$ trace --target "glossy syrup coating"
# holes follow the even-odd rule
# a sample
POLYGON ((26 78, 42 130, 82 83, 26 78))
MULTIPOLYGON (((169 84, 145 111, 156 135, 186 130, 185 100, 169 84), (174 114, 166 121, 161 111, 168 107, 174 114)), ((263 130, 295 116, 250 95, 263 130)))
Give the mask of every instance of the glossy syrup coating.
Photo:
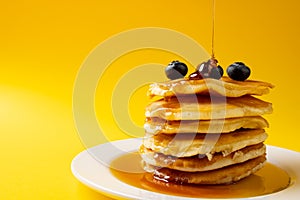
POLYGON ((207 61, 202 63, 197 66, 197 70, 191 74, 190 73, 189 79, 192 80, 199 80, 204 78, 208 78, 219 79, 223 76, 224 72, 222 67, 219 64, 218 66, 218 61, 214 58, 212 58, 207 61))

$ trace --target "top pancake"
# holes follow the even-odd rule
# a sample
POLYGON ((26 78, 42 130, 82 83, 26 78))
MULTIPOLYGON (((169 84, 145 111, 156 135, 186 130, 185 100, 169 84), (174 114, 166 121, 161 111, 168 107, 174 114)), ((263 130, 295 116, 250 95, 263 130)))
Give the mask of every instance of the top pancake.
POLYGON ((223 77, 219 80, 209 78, 198 80, 178 79, 160 83, 155 83, 151 84, 147 94, 151 97, 157 96, 164 97, 170 97, 179 95, 198 94, 218 94, 223 96, 232 97, 239 97, 245 95, 263 95, 269 93, 269 90, 275 87, 271 84, 266 82, 250 80, 242 81, 236 81, 231 79, 227 77, 223 77))

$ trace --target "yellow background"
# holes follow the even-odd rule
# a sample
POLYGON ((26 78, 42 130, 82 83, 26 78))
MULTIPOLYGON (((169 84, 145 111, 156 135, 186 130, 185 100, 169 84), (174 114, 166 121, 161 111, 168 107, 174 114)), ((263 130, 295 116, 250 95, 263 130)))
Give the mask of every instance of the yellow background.
MULTIPOLYGON (((77 72, 89 52, 107 38, 126 30, 143 27, 162 27, 176 30, 193 38, 209 51, 211 38, 211 0, 162 0, 142 1, 132 0, 124 1, 78 0, 52 1, 48 0, 40 1, 31 0, 17 1, 2 1, 0 8, 0 68, 0 160, 0 199, 104 199, 104 197, 80 184, 71 174, 70 165, 72 158, 84 148, 77 134, 72 113, 72 91, 77 72)), ((216 0, 216 18, 215 45, 216 55, 223 68, 235 61, 243 61, 252 68, 251 78, 268 81, 277 86, 265 99, 274 103, 274 114, 267 116, 271 126, 268 130, 269 136, 267 143, 273 145, 300 151, 299 138, 299 113, 300 108, 299 85, 300 69, 299 65, 300 5, 299 0, 254 0, 250 1, 230 0, 216 0)), ((171 54, 155 52, 137 52, 121 59, 115 65, 129 70, 136 64, 155 62, 166 63, 178 57, 171 54)), ((141 101, 133 106, 132 115, 137 124, 142 124, 144 100, 142 89, 133 96, 141 101)), ((119 132, 109 112, 104 125, 112 131, 109 137, 113 139, 127 138, 119 132)), ((106 83, 107 87, 96 90, 109 93, 111 86, 119 77, 118 73, 107 74, 106 83)), ((96 105, 97 109, 101 109, 101 105, 96 105)))

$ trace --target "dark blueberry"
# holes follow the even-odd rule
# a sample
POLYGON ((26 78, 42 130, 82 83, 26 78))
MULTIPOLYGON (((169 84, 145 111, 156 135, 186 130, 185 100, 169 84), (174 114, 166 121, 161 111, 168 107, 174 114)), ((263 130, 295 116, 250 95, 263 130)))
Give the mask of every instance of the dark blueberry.
POLYGON ((204 62, 198 65, 197 68, 198 72, 200 73, 199 75, 193 74, 192 73, 190 77, 192 76, 195 77, 191 79, 195 79, 194 80, 201 76, 202 77, 197 79, 208 78, 219 79, 223 76, 224 72, 222 67, 218 65, 217 67, 217 60, 212 58, 213 59, 210 59, 206 62, 204 62))
POLYGON ((189 80, 198 80, 203 79, 203 78, 199 71, 197 69, 196 71, 189 75, 189 80))
POLYGON ((224 72, 222 67, 220 66, 216 67, 214 67, 211 69, 210 76, 208 77, 215 79, 220 79, 223 75, 224 72))
POLYGON ((165 72, 167 77, 172 80, 182 78, 187 74, 188 70, 188 68, 186 64, 178 61, 174 61, 172 62, 166 67, 165 72))
POLYGON ((250 68, 245 65, 244 63, 240 62, 236 62, 232 64, 227 68, 227 73, 230 78, 234 80, 240 81, 244 81, 245 80, 249 77, 251 72, 250 68))
POLYGON ((219 79, 223 76, 224 72, 223 68, 221 66, 217 65, 218 61, 214 58, 212 58, 207 61, 202 63, 197 66, 197 71, 191 74, 189 77, 190 80, 193 80, 207 78, 219 79))

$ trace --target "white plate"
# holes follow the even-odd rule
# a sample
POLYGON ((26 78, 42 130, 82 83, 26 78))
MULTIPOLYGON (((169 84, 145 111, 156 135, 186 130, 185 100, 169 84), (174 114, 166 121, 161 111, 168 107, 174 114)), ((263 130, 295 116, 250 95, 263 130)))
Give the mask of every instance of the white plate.
MULTIPOLYGON (((129 199, 158 199, 187 200, 196 199, 194 198, 172 196, 153 192, 134 187, 122 182, 113 176, 107 166, 101 162, 97 161, 92 155, 101 155, 101 160, 105 163, 109 163, 116 158, 127 152, 137 151, 141 143, 141 138, 136 138, 134 139, 121 140, 103 144, 91 148, 78 154, 73 160, 71 164, 71 169, 75 177, 81 182, 87 186, 108 196, 129 199)), ((289 187, 279 192, 263 196, 248 198, 243 199, 267 199, 278 200, 287 199, 291 200, 293 199, 298 200, 300 196, 300 153, 277 147, 271 146, 267 146, 267 156, 268 162, 272 163, 286 171, 290 175, 292 182, 289 187)))

